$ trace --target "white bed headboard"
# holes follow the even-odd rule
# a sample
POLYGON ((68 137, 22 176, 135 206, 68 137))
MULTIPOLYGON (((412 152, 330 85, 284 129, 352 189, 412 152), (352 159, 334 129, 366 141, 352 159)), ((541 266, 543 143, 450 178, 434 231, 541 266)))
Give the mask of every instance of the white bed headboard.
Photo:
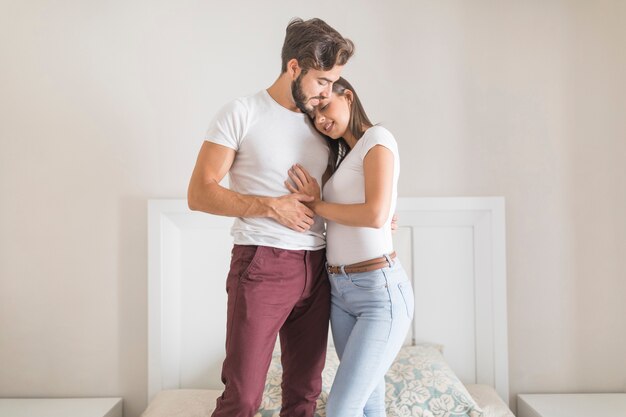
MULTIPOLYGON (((508 368, 504 200, 501 196, 475 198, 399 198, 397 208, 399 229, 394 235, 394 246, 405 268, 412 278, 415 295, 415 317, 408 341, 444 344, 444 357, 464 383, 478 383, 492 385, 508 405, 508 368)), ((187 388, 222 388, 220 373, 224 352, 226 313, 225 282, 229 266, 232 240, 229 232, 233 219, 189 211, 186 200, 149 200, 148 205, 148 295, 149 313, 148 392, 149 400, 162 389, 187 388)))

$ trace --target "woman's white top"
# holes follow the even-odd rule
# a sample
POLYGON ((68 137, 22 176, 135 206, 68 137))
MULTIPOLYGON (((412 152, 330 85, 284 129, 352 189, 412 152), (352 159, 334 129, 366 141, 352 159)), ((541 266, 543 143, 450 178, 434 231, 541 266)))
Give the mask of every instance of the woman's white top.
POLYGON ((368 152, 376 145, 380 145, 390 150, 394 155, 393 183, 390 208, 385 224, 380 228, 358 227, 342 225, 332 221, 327 221, 327 260, 330 265, 347 265, 379 257, 393 251, 391 228, 391 220, 396 207, 397 193, 397 183, 400 170, 398 148, 394 137, 386 128, 379 126, 373 126, 366 131, 342 162, 323 188, 323 199, 328 202, 342 204, 357 204, 365 202, 365 190, 363 161, 368 152))

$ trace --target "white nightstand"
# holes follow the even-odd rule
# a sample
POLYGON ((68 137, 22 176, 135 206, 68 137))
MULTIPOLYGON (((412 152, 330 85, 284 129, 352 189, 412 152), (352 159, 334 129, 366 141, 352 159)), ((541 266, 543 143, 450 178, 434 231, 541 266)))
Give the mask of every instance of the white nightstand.
POLYGON ((122 417, 122 398, 60 398, 48 399, 40 398, 18 399, 4 398, 0 400, 0 417, 122 417))
POLYGON ((517 417, 626 417, 626 393, 607 393, 605 394, 522 394, 517 396, 517 417))

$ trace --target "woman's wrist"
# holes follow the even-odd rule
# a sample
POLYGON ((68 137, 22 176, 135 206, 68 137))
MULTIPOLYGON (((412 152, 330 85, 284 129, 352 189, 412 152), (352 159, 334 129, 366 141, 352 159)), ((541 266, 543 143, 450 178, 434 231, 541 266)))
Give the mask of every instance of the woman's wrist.
POLYGON ((317 215, 318 213, 319 215, 318 210, 322 201, 317 195, 314 200, 310 203, 310 209, 314 211, 317 215))

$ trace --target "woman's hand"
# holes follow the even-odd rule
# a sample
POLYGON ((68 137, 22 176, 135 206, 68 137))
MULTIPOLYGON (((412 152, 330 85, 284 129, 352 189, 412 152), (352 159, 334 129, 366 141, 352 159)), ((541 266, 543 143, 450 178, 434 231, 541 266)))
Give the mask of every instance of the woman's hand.
POLYGON ((285 184, 291 193, 299 193, 308 195, 314 198, 313 204, 321 199, 321 193, 319 185, 316 179, 311 176, 300 164, 296 164, 288 171, 288 175, 295 185, 295 188, 289 181, 285 181, 285 184))

